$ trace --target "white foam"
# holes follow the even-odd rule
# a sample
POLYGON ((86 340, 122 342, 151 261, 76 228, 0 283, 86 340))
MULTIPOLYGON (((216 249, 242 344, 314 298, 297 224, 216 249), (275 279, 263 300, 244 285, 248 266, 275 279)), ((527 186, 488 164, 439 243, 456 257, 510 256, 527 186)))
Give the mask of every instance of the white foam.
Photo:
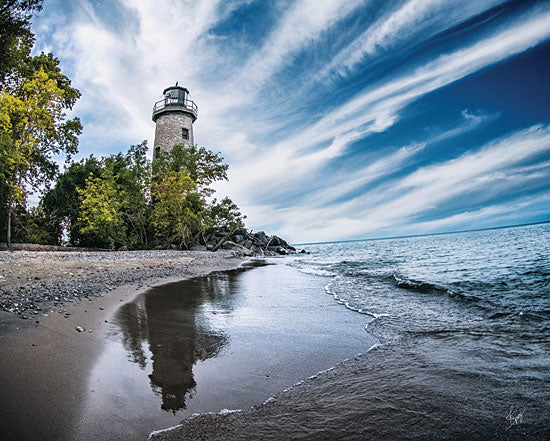
POLYGON ((161 433, 170 431, 183 426, 183 424, 178 424, 178 425, 170 427, 164 429, 156 430, 150 433, 147 439, 147 441, 151 441, 153 437, 161 433))
POLYGON ((216 414, 225 416, 234 413, 239 413, 244 411, 240 409, 229 410, 231 409, 223 409, 216 414))
POLYGON ((298 269, 300 270, 299 271, 306 274, 318 275, 319 276, 334 277, 337 275, 336 274, 327 270, 322 269, 318 268, 308 267, 302 267, 298 269))

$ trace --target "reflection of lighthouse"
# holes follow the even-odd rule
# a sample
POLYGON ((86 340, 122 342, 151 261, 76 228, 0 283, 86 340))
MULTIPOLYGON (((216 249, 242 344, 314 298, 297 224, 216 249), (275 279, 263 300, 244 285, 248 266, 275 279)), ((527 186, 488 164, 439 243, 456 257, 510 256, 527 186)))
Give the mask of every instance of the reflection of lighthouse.
POLYGON ((189 90, 176 84, 177 85, 166 88, 163 92, 164 98, 154 104, 152 118, 156 125, 153 158, 156 158, 160 152, 165 152, 170 151, 175 144, 183 143, 187 146, 193 145, 193 124, 197 118, 198 109, 195 103, 189 99, 189 90))
POLYGON ((152 388, 162 397, 162 410, 175 412, 186 407, 186 398, 195 391, 196 384, 193 374, 193 368, 197 361, 216 357, 222 347, 228 343, 227 338, 220 329, 212 328, 209 316, 204 312, 210 309, 223 311, 232 310, 235 274, 221 274, 167 285, 151 289, 143 296, 121 307, 116 318, 122 332, 124 346, 130 354, 130 359, 145 369, 146 357, 143 351, 143 343, 147 342, 152 355, 152 372, 149 377, 152 388))

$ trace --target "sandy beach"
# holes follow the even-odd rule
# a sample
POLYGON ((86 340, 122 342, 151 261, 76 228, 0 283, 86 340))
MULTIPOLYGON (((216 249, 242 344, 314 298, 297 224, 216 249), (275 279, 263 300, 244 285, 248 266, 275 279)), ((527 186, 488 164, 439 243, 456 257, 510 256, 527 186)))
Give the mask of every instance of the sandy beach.
POLYGON ((243 265, 229 253, 159 253, 169 266, 154 265, 154 254, 139 253, 122 255, 101 253, 83 256, 29 253, 4 257, 3 271, 8 273, 3 300, 14 302, 14 292, 41 308, 36 315, 31 312, 1 312, 0 357, 2 400, 0 432, 12 440, 60 440, 147 439, 150 433, 177 425, 197 413, 207 414, 225 409, 250 409, 315 374, 369 349, 376 342, 364 332, 364 319, 347 311, 322 292, 324 281, 283 264, 267 265, 262 260, 243 265), (88 294, 72 298, 63 295, 63 290, 76 284, 88 294), (64 300, 41 299, 35 291, 45 288, 40 284, 45 282, 50 295, 64 300), (111 290, 113 284, 130 278, 134 280, 111 290), (105 287, 95 292, 85 291, 91 285, 105 287), (79 270, 78 278, 67 276, 79 270))
POLYGON ((65 252, 22 252, 0 252, 0 302, 4 310, 0 314, 0 362, 2 401, 0 408, 0 432, 10 439, 61 439, 68 434, 71 426, 78 417, 79 405, 85 398, 85 379, 103 345, 110 318, 120 305, 152 286, 159 284, 237 267, 242 261, 229 252, 210 253, 204 252, 140 251, 115 253, 65 252))

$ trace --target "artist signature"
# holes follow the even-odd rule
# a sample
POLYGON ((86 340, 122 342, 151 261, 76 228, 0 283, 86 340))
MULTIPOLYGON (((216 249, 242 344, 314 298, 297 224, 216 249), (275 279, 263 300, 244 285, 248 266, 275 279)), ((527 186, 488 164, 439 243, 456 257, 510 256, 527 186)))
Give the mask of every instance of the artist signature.
POLYGON ((512 405, 506 417, 506 419, 508 422, 508 426, 506 430, 510 429, 512 426, 516 425, 521 424, 523 419, 523 415, 526 409, 527 408, 519 409, 515 409, 512 405))

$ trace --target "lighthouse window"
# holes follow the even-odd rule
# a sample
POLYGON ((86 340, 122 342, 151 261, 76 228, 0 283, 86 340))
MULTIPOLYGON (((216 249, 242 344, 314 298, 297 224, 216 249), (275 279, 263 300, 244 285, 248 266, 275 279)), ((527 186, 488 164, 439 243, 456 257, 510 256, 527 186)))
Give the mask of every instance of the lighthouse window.
POLYGON ((186 140, 190 139, 189 138, 189 130, 186 128, 182 128, 182 138, 186 140))

